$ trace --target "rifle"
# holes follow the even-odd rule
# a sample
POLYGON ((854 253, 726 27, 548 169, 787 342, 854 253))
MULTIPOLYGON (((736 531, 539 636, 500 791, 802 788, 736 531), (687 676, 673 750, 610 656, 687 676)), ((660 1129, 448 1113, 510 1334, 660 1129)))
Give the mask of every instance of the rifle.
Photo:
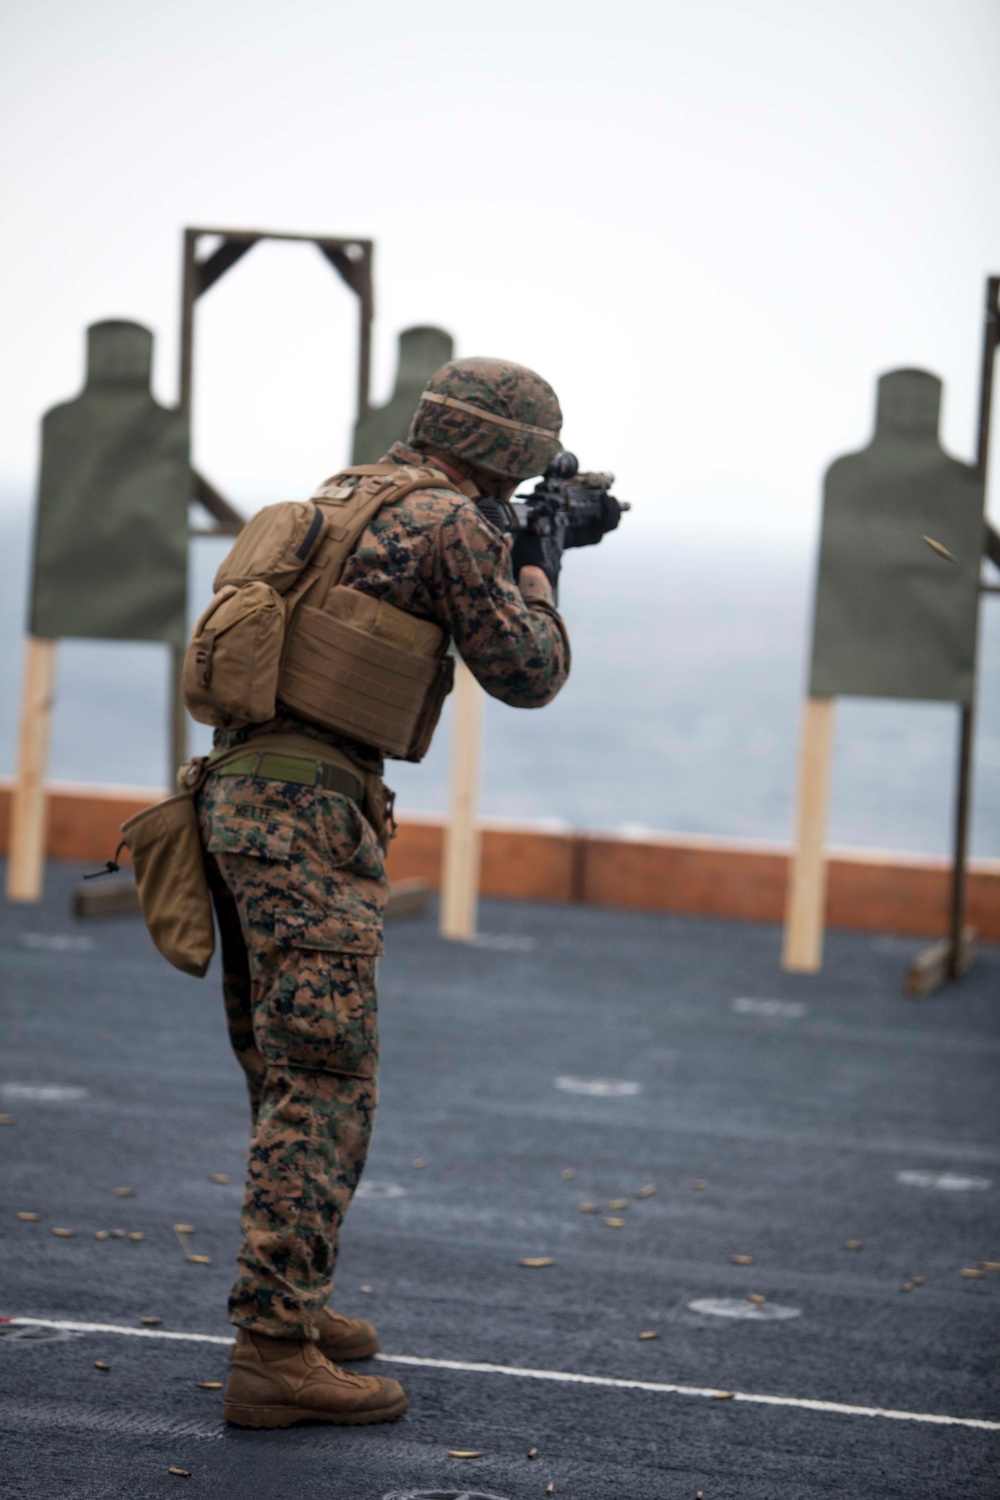
POLYGON ((551 560, 553 577, 558 573, 560 555, 565 549, 594 545, 619 525, 622 514, 631 508, 629 503, 618 501, 610 492, 615 476, 607 472, 580 472, 576 455, 564 450, 551 461, 542 479, 530 493, 515 496, 513 500, 504 502, 492 497, 483 497, 477 502, 484 515, 502 531, 516 535, 521 532, 539 537, 547 561, 551 560))

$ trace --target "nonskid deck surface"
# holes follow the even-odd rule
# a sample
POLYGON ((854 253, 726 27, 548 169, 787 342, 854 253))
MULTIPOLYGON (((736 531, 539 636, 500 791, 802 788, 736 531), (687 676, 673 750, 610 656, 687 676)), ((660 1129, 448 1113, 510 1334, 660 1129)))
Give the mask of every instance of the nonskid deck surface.
POLYGON ((357 1366, 401 1379, 411 1402, 402 1422, 369 1428, 298 1427, 265 1433, 223 1427, 220 1389, 228 1359, 225 1302, 236 1243, 247 1112, 224 1035, 216 973, 199 983, 166 968, 134 920, 76 923, 67 914, 77 871, 54 869, 42 908, 0 906, 5 1038, 0 1064, 2 1255, 2 1314, 52 1325, 0 1324, 0 1393, 5 1495, 54 1497, 158 1496, 185 1482, 207 1495, 377 1500, 390 1492, 475 1490, 519 1500, 552 1494, 570 1500, 773 1500, 777 1497, 996 1497, 1000 1407, 994 1359, 1000 1311, 1000 1224, 1000 1157, 994 1096, 1000 1049, 1000 952, 988 951, 962 984, 920 1003, 901 994, 911 940, 832 934, 820 977, 781 975, 774 928, 497 902, 484 904, 480 945, 443 944, 430 918, 392 925, 381 970, 383 1066, 374 1150, 344 1235, 337 1305, 378 1322, 386 1360, 357 1366))

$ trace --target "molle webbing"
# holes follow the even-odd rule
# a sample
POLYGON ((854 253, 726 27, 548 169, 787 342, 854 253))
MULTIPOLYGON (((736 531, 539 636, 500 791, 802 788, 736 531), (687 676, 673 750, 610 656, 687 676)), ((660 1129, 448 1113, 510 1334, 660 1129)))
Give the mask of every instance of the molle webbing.
POLYGON ((326 523, 321 543, 309 570, 313 578, 321 572, 329 588, 338 583, 347 559, 357 546, 368 524, 384 505, 420 488, 455 488, 444 474, 431 468, 402 467, 388 464, 362 466, 342 472, 320 486, 312 498, 322 508, 326 523), (338 483, 342 478, 362 474, 361 483, 354 487, 338 483))
POLYGON ((446 657, 447 635, 437 624, 411 615, 364 592, 339 585, 345 563, 371 520, 384 505, 418 488, 455 488, 444 475, 432 469, 374 465, 343 472, 324 484, 312 498, 323 510, 327 523, 315 556, 299 583, 288 597, 289 614, 278 688, 279 700, 304 718, 398 758, 420 760, 425 753, 452 680, 452 662, 446 657), (362 476, 356 488, 340 482, 351 474, 362 476))
POLYGON ((329 595, 325 609, 305 604, 297 610, 287 644, 279 687, 281 701, 308 718, 396 757, 408 758, 416 751, 415 737, 430 698, 434 698, 443 672, 447 673, 451 663, 443 657, 443 632, 438 632, 440 640, 419 650, 416 630, 405 644, 379 634, 380 617, 388 613, 395 626, 411 619, 416 627, 427 624, 359 592, 336 587, 329 595))

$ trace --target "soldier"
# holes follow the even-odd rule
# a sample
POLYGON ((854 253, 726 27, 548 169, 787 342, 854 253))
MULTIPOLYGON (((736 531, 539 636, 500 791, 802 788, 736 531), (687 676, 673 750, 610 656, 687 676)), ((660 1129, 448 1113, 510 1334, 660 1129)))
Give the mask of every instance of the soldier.
POLYGON ((353 1424, 396 1420, 406 1411, 406 1397, 396 1380, 344 1371, 342 1363, 372 1356, 380 1346, 372 1324, 330 1310, 339 1229, 365 1165, 375 1108, 377 1049, 375 968, 387 889, 383 858, 391 827, 391 801, 381 781, 383 751, 419 760, 437 720, 449 638, 486 691, 514 707, 542 707, 565 683, 571 661, 566 631, 552 601, 558 566, 534 536, 519 534, 513 546, 493 522, 521 480, 541 473, 560 448, 561 413, 554 390, 536 374, 514 363, 480 358, 451 361, 430 378, 405 443, 394 445, 381 465, 342 472, 317 491, 317 508, 335 504, 368 518, 353 551, 335 562, 324 586, 324 542, 302 588, 327 588, 325 605, 300 603, 290 618, 278 684, 276 718, 215 734, 226 761, 210 773, 198 798, 199 823, 221 936, 229 1036, 250 1089, 252 1131, 242 1215, 243 1240, 228 1312, 238 1331, 223 1411, 228 1421, 250 1427, 283 1427, 304 1419, 353 1424), (423 674, 408 708, 402 663, 423 674), (408 654, 391 656, 404 636, 408 654))

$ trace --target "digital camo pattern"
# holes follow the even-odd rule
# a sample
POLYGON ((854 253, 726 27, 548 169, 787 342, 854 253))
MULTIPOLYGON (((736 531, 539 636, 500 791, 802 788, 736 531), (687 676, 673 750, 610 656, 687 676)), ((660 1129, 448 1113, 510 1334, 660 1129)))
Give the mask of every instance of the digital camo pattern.
POLYGON ((542 473, 561 448, 562 413, 554 390, 539 374, 513 362, 486 358, 466 358, 447 362, 430 378, 423 393, 458 401, 504 419, 500 424, 456 407, 421 399, 407 439, 414 448, 436 450, 494 474, 520 481, 542 473))
POLYGON ((311 1071, 269 1068, 251 1143, 241 1217, 242 1242, 229 1299, 230 1322, 274 1337, 315 1338, 317 1316, 332 1294, 340 1229, 367 1159, 377 1100, 376 1079, 311 1071))
MULTIPOLYGON (((514 581, 509 544, 481 513, 474 501, 451 489, 415 491, 382 509, 370 524, 345 567, 341 582, 411 613, 437 622, 450 634, 458 650, 487 693, 512 706, 531 709, 551 702, 568 677, 571 659, 567 631, 555 608, 544 599, 526 599, 514 581)), ((277 718, 237 730, 215 730, 214 745, 225 750, 262 734, 299 733, 336 746, 350 755, 363 770, 381 772, 384 764, 380 753, 301 719, 280 705, 277 718)), ((396 443, 385 458, 400 465, 427 466, 427 458, 415 449, 396 443)), ((332 476, 343 485, 359 484, 358 476, 332 476)))
MULTIPOLYGON (((199 796, 199 816, 220 927, 226 1008, 231 1042, 247 1078, 253 1122, 238 1277, 230 1297, 230 1317, 236 1324, 284 1337, 313 1336, 312 1319, 331 1293, 339 1229, 364 1165, 375 1111, 377 1059, 375 957, 381 950, 381 921, 387 890, 381 856, 373 833, 347 798, 310 788, 252 778, 211 775, 199 796)), ((550 603, 522 597, 512 575, 509 545, 468 499, 452 490, 423 490, 384 508, 366 531, 341 581, 443 626, 486 691, 514 706, 539 707, 552 700, 568 676, 570 655, 564 626, 550 603)), ((275 721, 240 731, 216 731, 216 744, 225 747, 274 731, 304 733, 344 748, 367 770, 382 769, 378 752, 327 733, 283 711, 275 721)), ((398 464, 426 464, 423 454, 397 443, 388 458, 398 464)))
POLYGON ((313 1337, 315 1315, 331 1295, 340 1227, 365 1164, 376 1105, 377 1021, 375 971, 387 885, 375 836, 352 802, 334 793, 246 776, 212 775, 199 796, 199 818, 221 935, 224 992, 231 1043, 248 1081, 252 1126, 237 1278, 229 1298, 232 1322, 277 1337, 313 1337))
MULTIPOLYGON (((509 544, 481 514, 474 502, 453 490, 419 489, 384 507, 371 522, 345 567, 341 582, 443 626, 480 684, 490 695, 514 707, 537 708, 551 702, 566 680, 570 665, 569 639, 557 611, 546 600, 525 600, 513 579, 509 544)), ((389 450, 388 460, 401 464, 426 464, 426 458, 399 443, 389 450)))

